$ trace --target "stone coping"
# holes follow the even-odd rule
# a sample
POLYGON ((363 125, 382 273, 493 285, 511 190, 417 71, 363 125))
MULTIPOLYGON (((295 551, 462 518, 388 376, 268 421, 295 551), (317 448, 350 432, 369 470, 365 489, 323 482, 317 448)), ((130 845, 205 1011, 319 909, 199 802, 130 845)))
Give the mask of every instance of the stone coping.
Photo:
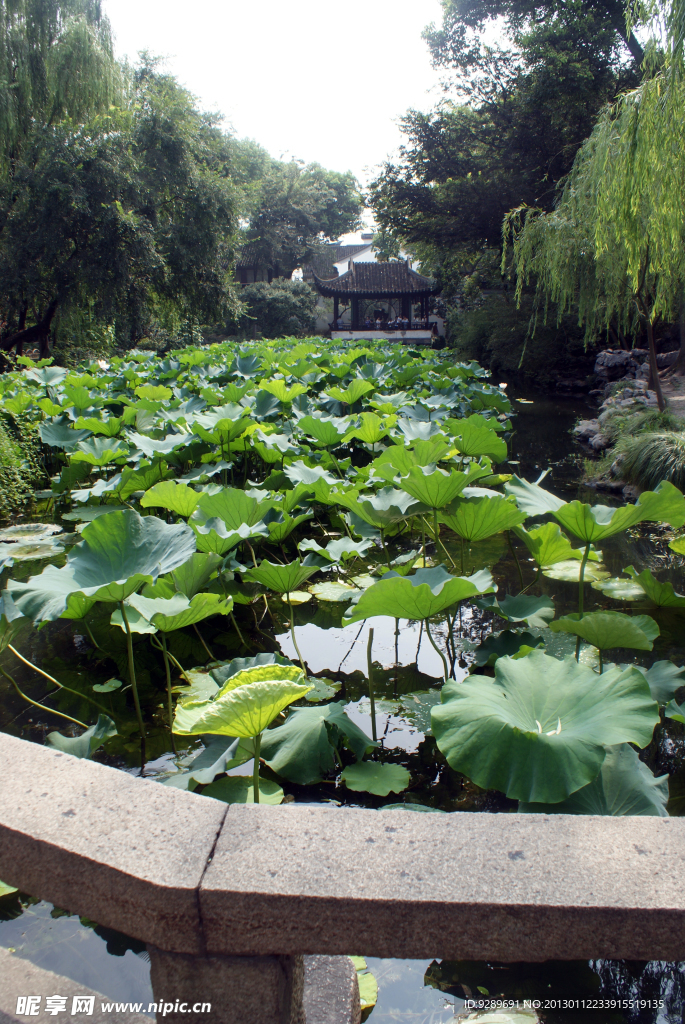
POLYGON ((685 959, 685 819, 460 813, 441 815, 290 804, 279 807, 223 804, 0 733, 0 758, 4 782, 0 811, 0 879, 34 895, 171 952, 223 955, 341 954, 360 951, 369 956, 517 961, 578 958, 685 959))

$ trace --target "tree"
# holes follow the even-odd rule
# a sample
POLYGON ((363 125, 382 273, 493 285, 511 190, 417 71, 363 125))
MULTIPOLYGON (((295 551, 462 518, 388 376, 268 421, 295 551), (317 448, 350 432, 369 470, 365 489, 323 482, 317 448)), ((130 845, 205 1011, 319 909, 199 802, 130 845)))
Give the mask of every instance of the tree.
POLYGON ((276 279, 271 284, 259 282, 245 286, 241 293, 241 299, 244 304, 244 310, 239 319, 239 328, 249 334, 258 333, 267 338, 275 338, 285 336, 304 336, 312 334, 315 328, 314 308, 316 303, 316 294, 310 286, 302 281, 282 279, 276 279))
POLYGON ((602 112, 590 137, 580 149, 555 209, 550 212, 524 208, 513 211, 507 220, 507 231, 512 231, 518 295, 526 281, 535 279, 540 300, 553 299, 561 312, 576 304, 588 338, 601 326, 608 327, 613 319, 624 330, 646 329, 650 356, 650 381, 657 395, 660 410, 664 408, 652 328, 659 317, 675 318, 682 305, 685 286, 685 225, 681 201, 685 190, 685 78, 682 73, 683 1, 676 0, 669 13, 670 46, 664 68, 602 112))
POLYGON ((143 335, 152 319, 170 322, 189 316, 220 319, 235 300, 228 284, 237 216, 237 193, 226 170, 229 157, 215 119, 196 111, 191 96, 170 77, 158 74, 152 64, 145 60, 132 81, 133 100, 126 110, 115 109, 79 124, 70 119, 37 126, 24 142, 12 176, 0 184, 0 313, 8 326, 1 346, 6 350, 30 342, 38 343, 44 355, 54 318, 81 306, 91 308, 99 320, 116 324, 119 339, 130 343, 143 335))
POLYGON ((357 182, 351 172, 343 173, 327 170, 315 163, 304 167, 295 160, 288 163, 272 161, 254 195, 246 237, 261 264, 278 276, 290 277, 296 268, 324 249, 325 244, 358 227, 362 204, 357 182))

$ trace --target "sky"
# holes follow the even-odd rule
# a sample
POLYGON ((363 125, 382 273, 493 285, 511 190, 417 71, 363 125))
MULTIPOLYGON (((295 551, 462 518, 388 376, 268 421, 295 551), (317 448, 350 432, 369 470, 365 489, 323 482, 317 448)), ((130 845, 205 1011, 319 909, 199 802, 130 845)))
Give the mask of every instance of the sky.
POLYGON ((440 0, 344 0, 335 4, 319 0, 182 0, 105 0, 104 5, 112 24, 118 56, 133 59, 144 48, 167 59, 166 68, 199 99, 203 109, 221 112, 238 137, 252 137, 278 159, 299 159, 341 171, 351 170, 364 185, 373 176, 373 170, 395 151, 402 137, 396 121, 408 108, 429 109, 440 99, 439 74, 431 68, 428 49, 420 34, 427 23, 440 21, 440 0))

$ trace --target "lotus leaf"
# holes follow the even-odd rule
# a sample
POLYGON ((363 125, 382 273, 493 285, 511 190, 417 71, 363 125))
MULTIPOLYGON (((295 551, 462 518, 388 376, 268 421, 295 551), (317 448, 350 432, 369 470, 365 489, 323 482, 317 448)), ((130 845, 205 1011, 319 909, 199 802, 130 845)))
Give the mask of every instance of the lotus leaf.
POLYGON ((506 656, 516 656, 524 647, 527 651, 542 645, 543 641, 538 637, 526 631, 522 632, 508 630, 504 630, 498 633, 491 633, 475 650, 475 656, 474 663, 478 666, 493 666, 498 658, 506 656))
POLYGON ((440 521, 459 536, 470 541, 483 540, 520 524, 525 520, 527 514, 519 510, 514 502, 499 495, 498 497, 462 498, 457 500, 439 516, 440 521))
POLYGON ((335 768, 335 752, 346 744, 359 759, 371 748, 377 745, 356 726, 344 711, 345 703, 339 702, 320 707, 291 709, 285 724, 270 730, 262 737, 261 754, 269 766, 279 775, 296 784, 303 785, 318 782, 335 768))
POLYGON ((168 480, 157 483, 145 493, 140 503, 142 507, 161 507, 169 510, 180 516, 187 518, 193 513, 200 499, 200 494, 186 484, 168 480))
POLYGON ((120 432, 123 420, 116 417, 108 417, 104 419, 89 418, 79 417, 76 422, 76 427, 87 430, 97 435, 103 435, 110 438, 116 437, 120 432))
POLYGON ((242 737, 253 737, 262 733, 278 714, 293 702, 305 696, 311 687, 302 681, 304 677, 300 670, 283 666, 265 666, 238 673, 227 681, 213 700, 201 702, 187 702, 177 707, 174 723, 174 732, 185 735, 209 733, 242 737))
POLYGON ((84 441, 91 436, 92 431, 88 429, 74 429, 68 425, 68 420, 66 416, 60 416, 54 419, 45 421, 39 425, 38 430, 41 439, 45 444, 63 449, 68 453, 74 452, 79 442, 84 441))
POLYGON ((243 541, 252 538, 269 536, 269 527, 263 522, 252 525, 242 523, 235 529, 228 529, 223 520, 217 517, 207 519, 203 522, 194 521, 191 516, 190 523, 195 533, 198 550, 204 553, 213 553, 223 556, 243 541))
POLYGON ((234 606, 231 596, 225 599, 221 595, 210 593, 198 593, 189 601, 185 594, 177 594, 167 599, 161 598, 152 598, 133 594, 127 602, 156 627, 163 632, 170 632, 201 621, 216 614, 228 615, 234 606))
POLYGON ((357 588, 338 581, 332 581, 316 584, 310 587, 310 591, 319 601, 336 603, 343 602, 347 602, 362 594, 361 588, 357 588))
POLYGON ((269 652, 246 658, 237 658, 211 670, 210 675, 220 686, 237 673, 249 669, 269 665, 283 665, 292 667, 292 663, 277 653, 269 652))
POLYGON ((327 392, 330 397, 348 405, 353 405, 365 395, 375 390, 375 386, 372 382, 358 378, 354 378, 344 392, 337 386, 329 388, 327 392))
POLYGON ((284 593, 281 597, 281 601, 286 604, 299 605, 307 603, 312 600, 312 594, 305 591, 301 591, 288 592, 284 593))
POLYGON ((293 517, 283 513, 280 521, 275 519, 268 522, 269 539, 271 543, 280 544, 300 525, 304 522, 310 520, 313 516, 313 512, 309 510, 301 514, 293 517))
POLYGON ((530 626, 536 628, 546 628, 554 616, 554 605, 550 598, 545 596, 537 597, 529 595, 505 596, 500 598, 492 594, 474 602, 481 609, 494 611, 503 618, 513 621, 524 621, 530 626))
POLYGON ((140 398, 155 401, 164 401, 172 398, 173 392, 171 388, 161 385, 140 385, 135 388, 135 394, 140 398))
POLYGON ((117 511, 125 511, 129 509, 129 506, 123 505, 100 505, 98 506, 90 506, 68 513, 62 515, 63 520, 77 522, 90 522, 104 515, 117 511))
POLYGON ((315 484, 320 480, 325 480, 328 484, 333 484, 337 482, 337 478, 322 467, 320 466, 307 466, 303 461, 298 460, 283 468, 285 475, 294 485, 301 484, 315 484))
POLYGON ((131 606, 126 609, 126 623, 120 608, 116 608, 110 616, 110 624, 117 626, 124 632, 127 633, 127 621, 128 629, 133 634, 155 634, 158 630, 141 612, 131 606))
POLYGON ((629 744, 623 743, 609 748, 599 774, 594 781, 578 790, 561 803, 519 803, 519 813, 546 813, 630 816, 650 815, 667 817, 666 804, 668 800, 668 776, 655 777, 629 744))
POLYGON ((307 393, 307 386, 299 383, 294 385, 290 388, 287 387, 284 380, 280 379, 274 380, 262 380, 259 385, 261 389, 268 392, 276 397, 280 402, 291 403, 296 396, 307 393))
POLYGON ((653 640, 659 635, 659 628, 654 620, 645 615, 630 616, 618 611, 596 611, 584 614, 573 613, 551 622, 549 628, 554 632, 564 631, 575 634, 601 650, 621 647, 642 650, 653 650, 653 640))
MULTIPOLYGON (((530 553, 538 565, 546 567, 573 559, 583 560, 584 549, 574 549, 568 539, 562 532, 558 524, 549 522, 529 531, 520 525, 513 528, 515 534, 524 542, 530 553)), ((591 548, 588 557, 589 561, 598 562, 601 558, 601 552, 596 552, 591 548)), ((586 574, 589 569, 586 564, 586 574)))
POLYGON ((48 387, 55 387, 63 382, 67 375, 68 371, 62 367, 52 366, 44 366, 39 368, 31 368, 24 371, 24 376, 28 379, 35 381, 48 387))
MULTIPOLYGON (((543 568, 543 575, 549 578, 563 581, 579 583, 580 579, 581 561, 574 559, 568 559, 543 568)), ((610 573, 602 563, 587 562, 584 569, 584 582, 596 582, 605 580, 610 577, 610 573)))
MULTIPOLYGON (((253 776, 241 776, 231 775, 213 782, 203 789, 203 796, 208 796, 228 804, 241 803, 254 803, 253 776)), ((272 781, 264 779, 259 779, 259 803, 269 805, 278 805, 282 803, 284 794, 282 788, 272 781)))
POLYGON ((142 517, 130 510, 99 517, 83 529, 83 540, 68 553, 66 565, 60 569, 48 565, 40 575, 31 577, 27 583, 9 580, 8 589, 21 613, 37 622, 56 619, 70 608, 69 599, 78 592, 99 601, 117 602, 125 599, 146 583, 154 582, 160 574, 171 571, 188 559, 195 549, 195 537, 185 524, 169 525, 152 516, 142 517))
POLYGON ((573 501, 553 511, 555 518, 570 532, 585 542, 597 542, 621 532, 638 523, 647 520, 663 522, 675 527, 679 527, 685 524, 685 499, 680 491, 667 481, 662 481, 653 492, 646 491, 641 494, 636 504, 616 508, 599 505, 591 507, 578 501, 573 501))
POLYGON ((676 553, 681 555, 685 555, 685 537, 679 537, 675 538, 669 542, 669 548, 676 553))
MULTIPOLYGON (((404 438, 404 442, 409 444, 416 441, 427 441, 441 432, 438 423, 431 421, 418 421, 402 416, 397 423, 397 428, 401 433, 399 436, 404 438)), ((398 436, 396 430, 394 435, 398 436)))
POLYGON ((536 650, 518 660, 505 657, 496 660, 494 681, 482 676, 468 677, 463 683, 449 682, 443 687, 443 703, 432 711, 432 726, 439 747, 451 766, 483 788, 496 788, 511 798, 527 802, 558 803, 597 777, 605 758, 607 746, 630 741, 641 747, 649 743, 658 718, 658 706, 652 699, 645 677, 634 668, 623 670, 614 665, 600 676, 571 657, 560 661, 536 650))
POLYGON ((671 700, 664 710, 665 717, 670 718, 683 724, 685 724, 685 707, 678 705, 675 700, 671 700))
POLYGON ((593 589, 599 590, 606 596, 615 600, 630 601, 646 597, 645 591, 640 585, 633 580, 620 577, 616 577, 603 580, 592 582, 593 589))
POLYGON ((505 493, 515 498, 517 505, 531 517, 546 514, 550 512, 554 513, 566 504, 563 500, 558 498, 535 483, 531 483, 514 475, 512 479, 504 485, 505 493))
POLYGON ((393 571, 388 572, 375 584, 364 592, 355 606, 347 611, 352 612, 342 620, 344 625, 379 615, 416 620, 428 618, 441 612, 464 599, 493 590, 493 581, 489 570, 482 570, 470 577, 453 577, 440 567, 432 569, 419 569, 411 576, 402 577, 393 571))
POLYGON ((57 732, 49 733, 46 740, 47 745, 78 758, 89 759, 95 751, 109 739, 117 735, 117 729, 115 723, 108 716, 101 714, 98 718, 97 723, 87 729, 79 737, 66 737, 57 732))
POLYGON ((87 440, 79 441, 71 457, 73 462, 82 461, 93 466, 104 466, 119 458, 128 456, 129 452, 128 447, 123 441, 105 437, 92 437, 87 440))
POLYGON ((361 495, 353 489, 342 492, 330 491, 330 503, 335 503, 347 508, 370 526, 382 529, 407 519, 414 515, 427 511, 427 507, 405 492, 387 486, 373 495, 361 495))
POLYGON ((316 418, 308 415, 301 418, 298 422, 299 429, 309 437, 314 439, 317 446, 326 447, 336 447, 340 445, 350 422, 348 417, 341 418, 327 417, 316 418))
POLYGON ((648 670, 638 665, 634 666, 645 675, 653 698, 660 705, 666 705, 685 684, 685 668, 676 666, 671 661, 656 661, 648 670))
POLYGON ((455 447, 461 454, 473 457, 488 456, 496 462, 503 462, 507 456, 507 446, 505 440, 499 437, 483 416, 476 414, 464 419, 450 422, 455 447))
POLYGON ((302 541, 298 546, 301 551, 312 551, 320 555, 327 561, 332 564, 362 556, 373 544, 372 540, 366 539, 355 541, 345 537, 335 540, 329 541, 324 549, 315 540, 309 539, 302 541))
POLYGON ((394 417, 388 417, 382 420, 377 414, 370 412, 365 412, 360 415, 358 425, 353 429, 349 430, 342 440, 346 443, 355 438, 366 444, 374 445, 378 443, 384 438, 388 436, 389 428, 394 422, 394 417))
POLYGON ((641 587, 649 599, 659 607, 674 607, 681 608, 685 607, 685 597, 675 593, 673 586, 669 581, 662 583, 655 579, 648 567, 638 574, 632 565, 625 568, 624 572, 630 576, 633 581, 641 587))
POLYGON ((318 567, 304 566, 297 560, 285 565, 275 564, 263 559, 258 567, 249 570, 242 575, 244 580, 258 583, 278 593, 287 593, 295 590, 316 571, 318 567))
POLYGON ((243 524, 252 526, 260 522, 274 503, 269 500, 260 501, 247 495, 244 491, 236 488, 223 488, 213 494, 202 494, 197 507, 190 518, 190 526, 203 525, 210 519, 217 518, 224 522, 229 531, 238 529, 243 524))
POLYGON ((148 458, 167 455, 179 448, 187 445, 197 439, 193 434, 185 433, 170 434, 161 439, 157 439, 135 432, 130 432, 127 436, 128 440, 148 458))
POLYGON ((379 796, 386 796, 391 792, 399 793, 406 789, 410 781, 410 774, 407 769, 399 765, 382 763, 371 761, 360 761, 348 766, 342 771, 341 778, 348 789, 358 792, 365 792, 379 796))
POLYGON ((201 592, 206 587, 216 574, 218 567, 222 561, 219 555, 212 553, 203 553, 197 552, 171 573, 171 579, 176 590, 190 598, 201 592))
POLYGON ((490 473, 490 467, 471 465, 466 473, 454 470, 448 473, 435 467, 414 467, 408 474, 401 477, 400 482, 402 489, 411 495, 418 501, 432 509, 440 509, 451 503, 472 482, 490 473))
POLYGON ((94 684, 92 688, 95 692, 104 693, 113 692, 119 689, 124 685, 122 681, 116 678, 112 678, 101 684, 94 684))

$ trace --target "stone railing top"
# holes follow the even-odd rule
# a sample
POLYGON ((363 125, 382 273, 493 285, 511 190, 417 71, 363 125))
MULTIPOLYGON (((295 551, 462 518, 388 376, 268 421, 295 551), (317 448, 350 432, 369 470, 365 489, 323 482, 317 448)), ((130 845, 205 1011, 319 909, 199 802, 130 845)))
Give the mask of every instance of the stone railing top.
POLYGON ((372 956, 523 960, 591 958, 685 960, 685 819, 458 813, 442 815, 291 804, 281 807, 226 805, 0 733, 0 764, 4 781, 0 806, 0 878, 25 891, 166 950, 186 953, 275 954, 363 952, 372 956))

